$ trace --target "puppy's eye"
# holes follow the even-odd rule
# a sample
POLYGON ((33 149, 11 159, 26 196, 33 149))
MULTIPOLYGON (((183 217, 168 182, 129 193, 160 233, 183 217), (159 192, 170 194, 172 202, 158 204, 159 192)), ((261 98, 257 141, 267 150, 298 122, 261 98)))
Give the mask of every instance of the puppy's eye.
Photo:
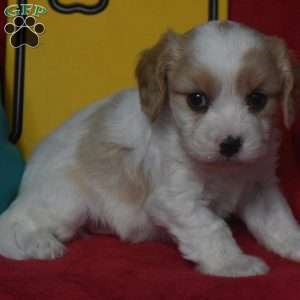
POLYGON ((201 92, 198 92, 190 94, 187 97, 187 102, 190 107, 193 111, 204 113, 207 111, 210 103, 208 96, 205 93, 201 92))
POLYGON ((246 97, 246 102, 248 106, 250 111, 254 113, 261 112, 259 111, 263 110, 267 103, 268 99, 267 95, 264 94, 260 92, 253 92, 246 97))

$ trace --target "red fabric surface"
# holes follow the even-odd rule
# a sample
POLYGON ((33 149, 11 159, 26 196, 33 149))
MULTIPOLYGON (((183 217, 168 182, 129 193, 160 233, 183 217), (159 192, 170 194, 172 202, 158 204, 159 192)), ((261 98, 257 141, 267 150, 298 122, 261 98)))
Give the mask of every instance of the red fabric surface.
POLYGON ((95 237, 71 243, 67 256, 55 261, 35 261, 15 262, 0 258, 0 300, 32 299, 65 299, 80 300, 84 299, 119 300, 171 300, 258 300, 262 299, 283 300, 299 300, 300 292, 300 264, 293 263, 279 258, 260 247, 244 229, 241 225, 235 225, 235 230, 237 239, 244 250, 248 253, 259 255, 272 267, 271 274, 264 276, 236 279, 206 276, 193 271, 193 265, 182 259, 175 246, 156 242, 148 242, 141 244, 130 245, 111 237, 95 237))
MULTIPOLYGON (((155 242, 148 242, 141 244, 131 245, 121 242, 117 238, 98 236, 74 242, 69 246, 67 255, 55 261, 33 261, 17 262, 0 258, 0 300, 33 299, 76 299, 131 300, 135 299, 214 300, 233 300, 237 299, 250 300, 270 299, 275 300, 300 300, 300 263, 296 263, 280 258, 264 249, 250 236, 242 225, 238 223, 233 226, 236 238, 246 253, 257 255, 265 260, 271 266, 271 272, 265 276, 235 279, 207 276, 194 272, 193 265, 182 259, 174 245, 155 242)), ((298 0, 280 1, 264 0, 231 0, 231 8, 230 13, 231 19, 241 21, 269 34, 274 34, 284 37, 296 54, 300 54, 300 26, 298 26, 300 11, 300 4, 298 0)), ((291 132, 285 132, 281 155, 279 171, 282 188, 300 221, 300 173, 299 169, 300 129, 300 118, 291 132)))

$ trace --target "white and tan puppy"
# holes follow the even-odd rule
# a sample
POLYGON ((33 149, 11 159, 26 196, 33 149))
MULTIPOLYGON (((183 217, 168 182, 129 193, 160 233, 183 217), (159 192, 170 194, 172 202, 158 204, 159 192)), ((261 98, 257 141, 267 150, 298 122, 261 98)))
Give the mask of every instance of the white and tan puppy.
POLYGON ((224 218, 233 213, 240 217, 260 243, 281 256, 300 261, 300 229, 278 187, 278 180, 275 174, 279 133, 276 127, 276 113, 282 108, 286 125, 291 126, 294 112, 295 76, 289 55, 285 45, 280 39, 267 36, 234 22, 210 22, 181 35, 170 32, 166 33, 156 45, 142 54, 136 70, 139 90, 124 91, 97 103, 80 112, 49 136, 36 150, 29 161, 22 183, 19 196, 13 204, 0 218, 0 255, 16 259, 52 259, 64 254, 64 242, 70 240, 84 225, 99 233, 114 233, 124 240, 137 242, 160 237, 161 228, 165 229, 176 242, 184 258, 194 262, 200 271, 209 274, 228 276, 245 276, 265 274, 269 267, 260 259, 243 253, 233 238, 224 218))

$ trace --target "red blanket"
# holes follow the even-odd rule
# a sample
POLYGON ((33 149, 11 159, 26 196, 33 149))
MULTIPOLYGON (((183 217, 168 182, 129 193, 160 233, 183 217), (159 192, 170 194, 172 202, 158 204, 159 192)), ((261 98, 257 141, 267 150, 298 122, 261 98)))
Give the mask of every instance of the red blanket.
MULTIPOLYGON (((237 240, 246 253, 257 255, 263 258, 271 267, 271 272, 265 276, 237 279, 205 276, 193 271, 193 265, 182 259, 174 245, 155 242, 147 242, 142 244, 132 245, 124 243, 113 237, 105 237, 99 236, 74 242, 69 246, 67 255, 55 261, 34 261, 16 262, 0 258, 0 300, 25 299, 72 299, 131 300, 135 299, 212 300, 232 300, 236 299, 249 300, 296 300, 300 299, 300 263, 291 262, 280 258, 264 249, 249 235, 241 224, 234 224, 233 227, 237 240)), ((264 0, 231 0, 231 18, 246 23, 270 34, 277 34, 285 38, 296 53, 300 53, 300 29, 298 25, 300 13, 300 4, 298 0, 280 1, 264 0)), ((300 118, 293 130, 285 134, 279 171, 282 187, 300 221, 300 118)))
POLYGON ((0 259, 0 300, 35 299, 66 299, 137 300, 157 299, 176 300, 235 300, 258 300, 262 299, 279 300, 299 300, 300 294, 300 265, 280 258, 259 246, 240 224, 234 224, 235 234, 242 248, 248 253, 260 256, 271 266, 272 270, 268 275, 264 276, 236 279, 205 276, 193 271, 193 265, 182 259, 175 246, 156 242, 148 242, 141 244, 131 245, 124 243, 113 237, 94 237, 72 243, 66 256, 55 261, 34 261, 16 262, 0 259))

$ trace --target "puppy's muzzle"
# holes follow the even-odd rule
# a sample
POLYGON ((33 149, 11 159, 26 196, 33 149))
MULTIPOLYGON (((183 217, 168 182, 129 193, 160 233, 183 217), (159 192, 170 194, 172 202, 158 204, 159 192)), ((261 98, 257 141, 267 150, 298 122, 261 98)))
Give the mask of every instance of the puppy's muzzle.
POLYGON ((229 136, 225 139, 224 139, 220 145, 220 152, 224 157, 229 158, 231 157, 240 151, 242 144, 242 139, 239 137, 235 137, 229 136))

